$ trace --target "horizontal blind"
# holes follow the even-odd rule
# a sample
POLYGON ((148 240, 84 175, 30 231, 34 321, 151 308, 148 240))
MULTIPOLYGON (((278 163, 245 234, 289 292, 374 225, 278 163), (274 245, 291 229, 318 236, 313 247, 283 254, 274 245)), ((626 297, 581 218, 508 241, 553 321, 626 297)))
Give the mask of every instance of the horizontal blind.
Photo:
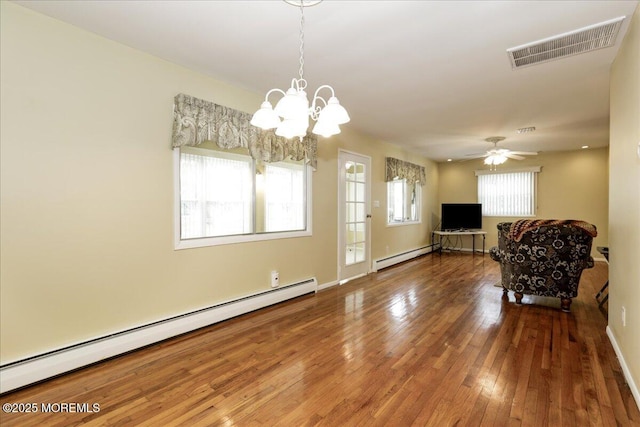
POLYGON ((528 171, 520 172, 485 174, 478 176, 478 201, 482 204, 483 216, 535 216, 535 172, 528 171))

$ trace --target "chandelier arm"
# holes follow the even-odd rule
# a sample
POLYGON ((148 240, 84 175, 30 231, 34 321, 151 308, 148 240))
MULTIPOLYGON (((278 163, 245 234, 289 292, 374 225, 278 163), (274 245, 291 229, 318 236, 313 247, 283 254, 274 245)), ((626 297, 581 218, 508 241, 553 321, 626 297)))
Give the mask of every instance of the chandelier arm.
POLYGON ((278 92, 282 94, 283 96, 287 94, 282 90, 277 88, 275 88, 270 90, 269 90, 265 96, 265 101, 268 101, 268 98, 270 94, 274 92, 278 92))
POLYGON ((328 102, 322 97, 318 95, 323 88, 327 88, 331 90, 331 96, 334 97, 335 95, 334 89, 329 85, 322 85, 316 90, 312 99, 310 110, 310 114, 313 120, 317 120, 322 109, 328 105, 328 102), (321 100, 325 106, 318 106, 316 102, 317 100, 321 100))
MULTIPOLYGON (((332 98, 333 97, 335 97, 335 93, 333 88, 329 85, 322 85, 315 91, 314 95, 314 99, 318 97, 320 98, 322 98, 318 96, 319 91, 323 89, 323 88, 327 88, 330 89, 332 98)), ((326 102, 325 103, 326 105, 326 102)))
POLYGON ((319 96, 317 96, 317 92, 316 90, 316 94, 313 99, 309 110, 311 118, 314 120, 317 120, 319 116, 322 109, 328 105, 326 100, 323 98, 319 96), (321 100, 324 105, 324 106, 315 105, 317 100, 321 100))

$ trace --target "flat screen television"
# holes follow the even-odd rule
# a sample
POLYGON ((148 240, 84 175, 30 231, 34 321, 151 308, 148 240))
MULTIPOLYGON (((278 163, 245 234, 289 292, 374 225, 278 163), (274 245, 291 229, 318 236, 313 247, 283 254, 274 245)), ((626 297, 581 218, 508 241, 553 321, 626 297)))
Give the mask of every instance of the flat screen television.
POLYGON ((446 231, 469 230, 478 230, 482 228, 482 205, 478 203, 443 203, 441 207, 441 230, 446 231))

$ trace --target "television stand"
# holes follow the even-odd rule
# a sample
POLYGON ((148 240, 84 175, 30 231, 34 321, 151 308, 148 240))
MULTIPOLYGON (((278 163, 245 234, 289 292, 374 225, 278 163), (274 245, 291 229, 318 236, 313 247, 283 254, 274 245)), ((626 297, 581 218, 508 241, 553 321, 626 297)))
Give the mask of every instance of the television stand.
POLYGON ((438 230, 432 231, 432 242, 434 242, 434 235, 438 235, 439 240, 438 243, 438 250, 441 255, 442 251, 442 240, 443 236, 472 236, 472 250, 474 254, 476 252, 475 245, 475 237, 479 235, 482 236, 482 251, 483 257, 485 252, 485 246, 486 232, 479 230, 463 230, 456 230, 446 231, 438 230))

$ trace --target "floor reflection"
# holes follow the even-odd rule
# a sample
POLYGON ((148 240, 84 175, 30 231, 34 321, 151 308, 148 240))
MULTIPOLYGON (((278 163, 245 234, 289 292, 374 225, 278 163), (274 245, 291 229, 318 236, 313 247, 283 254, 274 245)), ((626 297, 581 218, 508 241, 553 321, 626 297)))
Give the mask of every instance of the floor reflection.
POLYGON ((391 303, 389 307, 389 311, 395 319, 400 320, 404 319, 407 315, 417 308, 418 304, 416 294, 414 289, 410 289, 409 291, 392 296, 391 303))

